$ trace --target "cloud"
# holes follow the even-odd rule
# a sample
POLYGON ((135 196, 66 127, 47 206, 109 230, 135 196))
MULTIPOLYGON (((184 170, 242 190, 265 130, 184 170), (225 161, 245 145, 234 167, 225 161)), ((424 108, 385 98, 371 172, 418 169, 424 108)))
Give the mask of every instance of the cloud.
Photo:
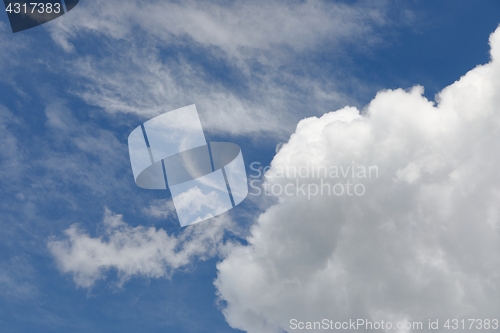
POLYGON ((22 256, 14 256, 0 263, 0 297, 4 298, 7 302, 26 302, 26 301, 37 297, 40 293, 36 286, 33 282, 35 273, 33 269, 26 258, 22 256))
MULTIPOLYGON (((490 36, 491 62, 475 68, 437 94, 435 103, 424 98, 422 87, 381 91, 363 111, 351 107, 300 121, 295 132, 274 158, 266 178, 269 185, 278 187, 296 183, 294 179, 277 174, 288 167, 316 169, 333 166, 378 166, 379 177, 326 178, 322 180, 331 185, 349 180, 353 184, 362 184, 366 190, 365 195, 279 196, 279 201, 260 216, 251 231, 247 245, 234 245, 218 267, 218 277, 215 283, 220 297, 227 305, 223 312, 230 326, 252 333, 290 331, 290 320, 317 321, 328 318, 338 321, 361 318, 376 321, 423 321, 438 319, 444 324, 446 318, 495 318, 500 308, 500 233, 500 175, 497 168, 500 162, 500 31, 500 27, 490 36)), ((319 177, 300 178, 301 184, 319 184, 319 177)))
POLYGON ((61 272, 72 274, 74 281, 79 287, 91 288, 97 280, 106 278, 108 272, 112 269, 116 270, 119 278, 119 286, 134 276, 144 276, 150 278, 170 277, 175 270, 186 267, 194 260, 204 260, 215 255, 224 233, 225 227, 229 226, 229 222, 223 218, 214 219, 210 222, 186 228, 180 235, 176 236, 167 234, 164 230, 142 226, 132 227, 124 222, 121 215, 115 214, 106 208, 102 231, 97 237, 92 237, 74 225, 65 231, 66 238, 62 240, 51 239, 48 244, 49 249, 55 258, 61 272))
POLYGON ((206 3, 192 1, 170 2, 158 1, 146 2, 109 0, 105 2, 79 5, 78 10, 62 17, 49 26, 53 40, 65 50, 73 54, 74 59, 63 64, 73 83, 68 89, 89 104, 97 106, 110 113, 131 113, 150 118, 164 112, 194 103, 198 105, 204 127, 209 131, 243 135, 264 133, 274 136, 288 135, 312 100, 319 110, 350 102, 353 97, 340 92, 347 83, 338 84, 335 73, 326 73, 324 68, 318 69, 310 57, 320 50, 331 50, 328 57, 337 58, 346 44, 369 48, 379 44, 381 39, 375 29, 390 24, 387 18, 384 2, 349 5, 315 0, 296 2, 268 1, 246 2, 240 1, 232 2, 222 1, 206 3), (90 53, 85 49, 79 48, 90 36, 100 51, 90 53))
POLYGON ((169 200, 154 200, 147 208, 143 209, 143 212, 148 216, 150 216, 156 218, 166 219, 171 216, 175 215, 175 207, 172 200, 168 199, 169 200))
POLYGON ((1 159, 0 166, 1 164, 0 175, 2 179, 7 179, 16 180, 20 178, 25 167, 23 163, 23 153, 16 137, 12 130, 12 126, 19 125, 19 120, 14 116, 12 112, 2 105, 0 103, 0 155, 1 159))
POLYGON ((133 29, 139 27, 163 42, 171 43, 182 37, 187 37, 204 46, 217 46, 231 57, 246 58, 254 55, 248 53, 257 50, 275 50, 277 46, 286 46, 296 51, 314 48, 326 40, 336 43, 349 38, 365 39, 372 42, 377 38, 372 35, 372 24, 381 25, 387 23, 382 2, 363 3, 351 5, 314 0, 300 2, 260 1, 251 2, 237 1, 232 2, 222 1, 207 3, 192 1, 171 2, 151 1, 144 3, 129 1, 110 0, 104 3, 79 6, 79 13, 59 20, 59 26, 51 30, 53 34, 62 32, 66 33, 67 43, 78 34, 86 30, 114 38, 127 39, 133 35, 133 29))
POLYGON ((12 74, 12 67, 15 65, 23 65, 23 63, 20 59, 19 55, 27 49, 27 39, 23 36, 16 38, 12 38, 11 33, 10 27, 4 22, 0 22, 0 69, 4 75, 1 79, 1 81, 9 82, 5 76, 8 75, 9 79, 12 74))
POLYGON ((131 176, 126 144, 117 138, 118 134, 112 130, 100 128, 86 119, 81 120, 76 118, 73 111, 66 105, 64 100, 56 99, 46 106, 45 111, 46 120, 45 124, 46 134, 44 141, 32 144, 39 150, 44 152, 43 157, 34 159, 30 164, 33 169, 42 171, 51 177, 44 177, 39 180, 45 187, 53 189, 55 193, 51 193, 51 197, 60 192, 69 198, 75 195, 67 195, 68 186, 74 186, 101 196, 112 193, 123 197, 129 195, 128 190, 134 186, 132 182, 125 182, 121 179, 121 175, 131 176))

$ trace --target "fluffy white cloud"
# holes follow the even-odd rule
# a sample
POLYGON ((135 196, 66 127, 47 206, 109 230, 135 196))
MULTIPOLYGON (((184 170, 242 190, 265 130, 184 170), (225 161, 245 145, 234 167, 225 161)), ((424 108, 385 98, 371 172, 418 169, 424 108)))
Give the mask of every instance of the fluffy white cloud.
MULTIPOLYGON (((478 66, 438 94, 436 104, 422 96, 423 87, 417 86, 408 91, 402 89, 381 91, 362 112, 352 107, 300 121, 295 132, 276 155, 266 176, 269 185, 282 186, 295 183, 295 179, 280 177, 279 172, 288 167, 316 169, 333 166, 378 166, 379 176, 369 178, 327 178, 322 181, 332 185, 340 181, 365 185, 365 195, 317 195, 309 198, 305 195, 280 195, 277 203, 260 216, 251 231, 247 246, 233 246, 225 260, 218 265, 218 277, 215 283, 221 299, 228 303, 223 313, 231 326, 253 333, 290 331, 289 321, 293 318, 304 321, 317 321, 327 317, 339 321, 361 318, 377 321, 423 321, 425 326, 428 319, 465 318, 495 318, 500 310, 500 175, 498 171, 500 161, 500 28, 490 36, 491 62, 478 66)), ((321 179, 311 177, 300 180, 301 184, 320 184, 321 179)))
POLYGON ((102 233, 96 237, 92 237, 74 225, 65 231, 67 238, 63 240, 51 240, 48 244, 49 249, 56 259, 59 269, 64 273, 72 274, 76 285, 83 287, 91 287, 98 279, 104 279, 110 269, 116 269, 121 285, 132 276, 139 275, 153 278, 170 277, 175 270, 186 266, 194 259, 204 260, 216 254, 225 229, 229 225, 229 221, 222 218, 214 219, 209 223, 205 223, 185 228, 181 234, 177 236, 167 234, 164 230, 142 226, 132 227, 122 221, 122 216, 113 213, 106 208, 102 233))

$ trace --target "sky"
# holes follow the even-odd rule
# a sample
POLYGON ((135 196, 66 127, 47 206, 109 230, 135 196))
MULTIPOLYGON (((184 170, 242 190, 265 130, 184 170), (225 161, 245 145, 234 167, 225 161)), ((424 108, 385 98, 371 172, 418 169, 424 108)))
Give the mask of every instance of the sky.
POLYGON ((5 12, 0 17, 0 332, 291 332, 290 319, 309 323, 327 318, 340 322, 361 318, 396 322, 478 318, 493 320, 500 310, 500 230, 500 178, 497 174, 500 136, 500 4, 496 1, 224 1, 198 2, 194 1, 82 0, 71 12, 43 25, 13 35, 5 12), (135 185, 126 142, 131 131, 152 117, 195 103, 208 141, 227 141, 240 145, 249 179, 249 196, 239 206, 217 217, 181 229, 168 191, 145 190, 135 185), (325 184, 351 181, 363 195, 302 195, 295 190, 302 185, 311 191, 325 184), (340 177, 283 177, 283 169, 316 169, 337 167, 340 177), (363 178, 341 171, 377 167, 378 173, 363 178), (263 184, 275 190, 290 188, 296 196, 277 191, 265 195, 263 184))

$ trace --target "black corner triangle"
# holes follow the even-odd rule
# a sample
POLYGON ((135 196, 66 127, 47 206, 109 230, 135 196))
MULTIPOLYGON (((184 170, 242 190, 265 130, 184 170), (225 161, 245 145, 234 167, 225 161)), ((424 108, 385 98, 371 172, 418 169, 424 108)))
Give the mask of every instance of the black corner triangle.
POLYGON ((66 8, 68 12, 74 8, 79 2, 79 0, 64 0, 65 2, 66 8))

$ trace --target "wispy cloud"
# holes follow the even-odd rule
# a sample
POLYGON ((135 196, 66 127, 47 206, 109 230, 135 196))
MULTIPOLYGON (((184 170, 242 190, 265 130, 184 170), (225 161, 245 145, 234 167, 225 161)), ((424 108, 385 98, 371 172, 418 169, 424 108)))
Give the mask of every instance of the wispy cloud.
POLYGON ((168 199, 162 200, 153 200, 151 204, 147 207, 142 210, 148 216, 156 218, 166 219, 171 216, 175 215, 175 207, 172 200, 168 199))
POLYGON ((242 135, 263 133, 274 136, 282 136, 289 133, 304 112, 316 114, 338 107, 356 97, 341 92, 346 82, 338 83, 335 71, 320 71, 309 58, 319 50, 329 50, 332 58, 338 57, 344 45, 356 45, 360 48, 376 45, 381 39, 374 29, 389 24, 383 2, 348 5, 316 0, 301 2, 262 1, 254 2, 227 2, 203 3, 191 1, 175 2, 139 2, 110 0, 105 2, 81 5, 77 16, 71 13, 56 21, 51 27, 52 38, 69 53, 76 47, 75 59, 63 65, 79 84, 72 86, 70 90, 90 104, 98 106, 111 113, 121 112, 132 113, 148 117, 189 104, 197 103, 205 128, 211 131, 242 135), (78 47, 78 42, 87 36, 94 36, 102 52, 87 54, 78 47))
POLYGON ((23 162, 23 152, 16 136, 13 132, 11 128, 12 125, 19 124, 19 119, 15 117, 13 113, 4 106, 0 104, 0 156, 1 158, 0 163, 1 167, 0 172, 0 178, 4 179, 17 180, 22 176, 23 170, 25 170, 25 166, 23 162))
MULTIPOLYGON (((106 2, 79 5, 79 13, 59 20, 59 25, 52 30, 53 34, 59 31, 67 33, 68 43, 81 32, 90 31, 100 35, 106 35, 115 39, 134 40, 134 29, 139 28, 145 30, 157 40, 169 43, 178 42, 187 37, 206 47, 216 46, 225 52, 228 56, 243 59, 254 57, 256 51, 274 50, 278 47, 286 47, 298 52, 320 46, 326 41, 337 43, 351 39, 373 42, 378 38, 373 34, 373 26, 386 24, 384 2, 362 2, 352 5, 315 0, 295 2, 271 1, 255 1, 250 3, 243 1, 222 1, 206 3, 193 1, 169 2, 157 1, 140 2, 111 0, 106 2)), ((273 52, 272 56, 268 54, 270 62, 277 55, 273 52)))
POLYGON ((38 297, 40 293, 33 280, 34 280, 33 271, 34 271, 24 257, 18 255, 6 260, 0 264, 0 296, 10 302, 23 302, 38 297))

